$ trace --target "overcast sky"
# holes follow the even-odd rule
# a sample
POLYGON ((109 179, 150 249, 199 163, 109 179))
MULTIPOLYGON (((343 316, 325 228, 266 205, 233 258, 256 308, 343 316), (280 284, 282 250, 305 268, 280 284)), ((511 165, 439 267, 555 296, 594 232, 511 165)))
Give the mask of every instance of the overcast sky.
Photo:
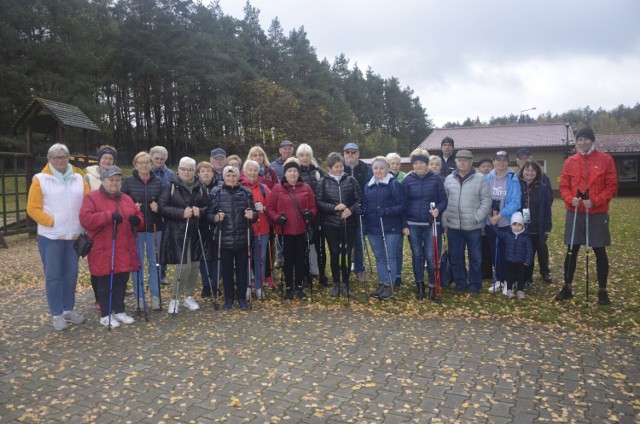
MULTIPOLYGON (((544 112, 559 113, 582 107, 611 109, 620 104, 633 106, 640 101, 640 0, 551 0, 528 1, 498 0, 473 1, 461 0, 251 0, 251 4, 259 9, 262 28, 266 33, 273 18, 278 17, 285 33, 302 25, 320 60, 327 58, 331 64, 341 52, 350 60, 350 67, 357 64, 364 74, 368 67, 384 78, 397 77, 402 85, 412 88, 436 126, 441 126, 448 121, 462 121, 468 117, 488 121, 490 117, 518 114, 523 110, 536 107, 535 111, 526 112, 535 117, 544 112)), ((242 19, 245 0, 219 0, 223 13, 242 19)))

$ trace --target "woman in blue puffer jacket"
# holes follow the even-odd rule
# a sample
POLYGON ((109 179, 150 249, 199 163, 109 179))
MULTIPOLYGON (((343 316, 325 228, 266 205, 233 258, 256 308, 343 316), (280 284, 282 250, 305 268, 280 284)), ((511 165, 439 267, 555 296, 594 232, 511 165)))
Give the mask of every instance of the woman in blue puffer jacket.
POLYGON ((363 204, 364 222, 364 230, 367 235, 376 260, 379 283, 378 289, 371 295, 382 300, 389 300, 393 295, 393 278, 397 273, 397 266, 394 253, 401 236, 405 205, 403 199, 402 187, 389 172, 390 166, 385 157, 379 156, 372 161, 373 176, 370 181, 366 184, 363 204))
MULTIPOLYGON (((429 159, 429 154, 427 150, 418 148, 411 153, 410 158, 413 165, 414 171, 406 176, 402 185, 405 204, 405 214, 406 220, 403 226, 403 233, 408 236, 412 253, 412 264, 418 299, 423 299, 425 294, 424 275, 424 264, 426 259, 428 268, 429 290, 429 299, 435 301, 435 293, 434 262, 432 236, 434 220, 437 228, 440 224, 440 215, 447 207, 448 202, 442 177, 428 169, 429 159)), ((441 248, 441 229, 437 229, 439 252, 441 248)))

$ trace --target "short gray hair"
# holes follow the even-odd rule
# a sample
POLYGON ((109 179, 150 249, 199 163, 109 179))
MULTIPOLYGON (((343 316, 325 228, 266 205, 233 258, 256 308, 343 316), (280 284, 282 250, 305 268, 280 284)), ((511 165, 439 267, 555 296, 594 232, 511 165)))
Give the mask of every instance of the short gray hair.
POLYGON ((159 146, 155 146, 150 149, 149 153, 152 157, 155 154, 161 154, 165 159, 168 158, 168 152, 166 148, 158 145, 159 146))
POLYGON ((180 159, 179 164, 178 166, 180 167, 186 165, 190 165, 194 170, 196 166, 196 161, 192 158, 188 157, 184 157, 180 159))
POLYGON ((344 165, 345 160, 344 159, 342 155, 338 152, 331 152, 327 157, 327 166, 330 170, 336 163, 340 162, 344 165))
POLYGON ((56 153, 63 150, 66 155, 70 155, 69 151, 67 146, 61 143, 55 143, 49 148, 47 156, 49 157, 56 153))
POLYGON ((247 159, 244 163, 242 167, 243 172, 246 173, 248 168, 248 166, 252 165, 256 167, 258 170, 258 171, 260 170, 260 166, 256 161, 249 159, 247 159))

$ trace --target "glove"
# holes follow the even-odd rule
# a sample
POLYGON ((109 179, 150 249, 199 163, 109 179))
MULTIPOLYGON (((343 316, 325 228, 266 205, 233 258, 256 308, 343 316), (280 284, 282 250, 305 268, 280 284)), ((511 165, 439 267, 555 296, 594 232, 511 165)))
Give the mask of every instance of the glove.
POLYGON ((377 209, 377 213, 378 217, 383 217, 385 214, 385 209, 380 207, 380 208, 377 209))
POLYGON ((302 214, 303 219, 307 222, 311 221, 313 218, 313 214, 311 211, 307 210, 305 210, 302 214))
POLYGON ((364 209, 362 205, 357 205, 354 210, 355 214, 360 215, 364 215, 364 209))
POLYGON ((276 224, 280 225, 284 225, 287 221, 287 219, 285 215, 283 214, 279 216, 276 221, 276 224))
POLYGON ((123 217, 119 214, 114 212, 113 214, 112 212, 112 218, 117 224, 121 224, 123 221, 123 217))
POLYGON ((141 222, 140 218, 136 215, 133 215, 129 216, 128 220, 132 226, 133 228, 138 227, 141 223, 141 222))

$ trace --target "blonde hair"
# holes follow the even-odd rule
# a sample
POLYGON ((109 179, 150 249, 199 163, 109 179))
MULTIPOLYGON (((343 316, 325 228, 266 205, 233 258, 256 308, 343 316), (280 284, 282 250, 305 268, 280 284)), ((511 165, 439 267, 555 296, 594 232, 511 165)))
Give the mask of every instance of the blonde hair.
POLYGON ((317 162, 313 154, 313 150, 310 145, 306 144, 307 143, 303 143, 298 146, 298 147, 296 151, 296 156, 298 156, 301 154, 307 154, 309 155, 311 160, 309 161, 315 166, 317 166, 317 162))
POLYGON ((195 169, 198 174, 202 168, 206 168, 212 171, 214 171, 213 165, 210 162, 206 161, 202 161, 198 163, 195 169))
POLYGON ((237 155, 233 154, 235 155, 231 155, 226 158, 226 164, 228 164, 230 160, 237 160, 238 162, 238 168, 240 168, 241 167, 243 162, 241 158, 237 155))
POLYGON ((264 158, 264 162, 263 162, 266 167, 270 166, 270 163, 266 154, 264 150, 259 146, 253 146, 249 151, 247 155, 247 160, 253 160, 252 155, 257 152, 258 153, 262 154, 264 158))
POLYGON ((136 166, 136 162, 142 157, 148 157, 150 161, 151 159, 151 155, 145 151, 141 151, 134 156, 132 163, 134 167, 136 166))
POLYGON ((410 157, 419 156, 424 156, 428 158, 430 157, 430 155, 427 149, 422 148, 418 147, 413 151, 411 152, 410 157))

